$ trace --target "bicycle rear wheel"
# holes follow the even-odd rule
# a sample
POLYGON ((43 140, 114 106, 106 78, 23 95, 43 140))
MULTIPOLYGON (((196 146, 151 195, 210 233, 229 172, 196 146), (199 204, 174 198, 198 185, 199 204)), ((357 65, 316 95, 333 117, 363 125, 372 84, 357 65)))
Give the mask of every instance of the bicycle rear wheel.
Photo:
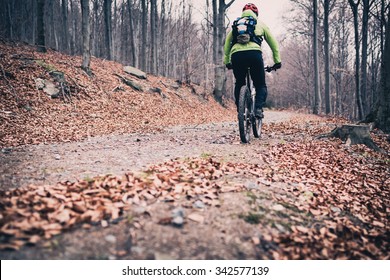
POLYGON ((250 92, 247 86, 242 86, 240 92, 239 99, 238 116, 239 128, 240 138, 243 144, 244 143, 249 143, 250 138, 250 134, 251 118, 250 113, 252 104, 251 103, 250 92))

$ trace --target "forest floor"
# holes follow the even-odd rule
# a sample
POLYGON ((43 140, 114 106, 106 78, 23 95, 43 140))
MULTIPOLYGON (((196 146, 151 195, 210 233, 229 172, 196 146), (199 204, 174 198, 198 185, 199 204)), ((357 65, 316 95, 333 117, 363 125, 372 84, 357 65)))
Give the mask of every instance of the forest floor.
POLYGON ((202 93, 200 87, 180 85, 173 81, 150 76, 146 81, 137 80, 145 89, 160 86, 161 95, 149 90, 137 92, 122 85, 113 73, 124 75, 118 63, 93 60, 94 78, 87 78, 77 66, 81 59, 52 52, 37 55, 29 46, 1 45, 0 61, 2 67, 0 112, 2 133, 0 139, 0 259, 389 259, 389 211, 390 199, 389 144, 386 136, 379 131, 372 131, 373 140, 386 152, 379 153, 360 145, 350 146, 336 139, 317 139, 318 135, 328 132, 346 121, 284 111, 266 111, 262 138, 243 146, 239 140, 235 110, 231 107, 223 108, 202 93), (45 62, 64 72, 73 82, 74 96, 71 104, 49 98, 36 88, 34 78, 40 76, 49 79, 47 72, 37 60, 45 62))

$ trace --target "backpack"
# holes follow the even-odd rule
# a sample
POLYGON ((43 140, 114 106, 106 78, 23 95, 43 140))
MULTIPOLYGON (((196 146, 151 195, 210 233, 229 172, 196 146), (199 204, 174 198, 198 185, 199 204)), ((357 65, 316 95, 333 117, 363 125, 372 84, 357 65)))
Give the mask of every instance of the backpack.
POLYGON ((240 17, 236 19, 233 23, 232 27, 233 37, 232 45, 236 44, 237 43, 241 44, 245 44, 251 41, 261 45, 262 39, 262 38, 255 35, 255 30, 257 22, 256 18, 249 16, 251 17, 240 17))

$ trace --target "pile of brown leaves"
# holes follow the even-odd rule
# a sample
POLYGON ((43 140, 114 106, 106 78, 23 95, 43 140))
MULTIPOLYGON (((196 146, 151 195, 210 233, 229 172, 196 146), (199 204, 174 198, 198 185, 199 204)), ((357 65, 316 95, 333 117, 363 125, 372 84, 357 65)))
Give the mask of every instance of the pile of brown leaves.
POLYGON ((191 87, 180 85, 173 80, 149 75, 147 80, 141 80, 125 73, 121 64, 114 62, 92 58, 91 65, 93 76, 89 77, 81 68, 81 57, 70 56, 49 50, 46 54, 36 52, 33 46, 18 44, 0 44, 0 147, 4 147, 53 142, 76 141, 92 136, 100 136, 114 133, 119 134, 139 132, 152 132, 168 126, 184 124, 197 124, 215 121, 227 121, 236 119, 234 111, 223 108, 209 95, 205 93, 203 88, 195 85, 191 87), (71 103, 48 97, 42 90, 38 90, 35 80, 39 78, 53 81, 48 69, 55 69, 64 73, 71 92, 71 103), (116 74, 128 78, 142 86, 144 92, 139 92, 124 84, 116 74), (152 90, 157 88, 162 92, 158 94, 152 90), (196 94, 191 90, 196 88, 196 94))
POLYGON ((243 185, 226 185, 222 179, 222 175, 234 174, 239 171, 234 164, 222 164, 212 159, 195 159, 188 161, 173 161, 160 165, 151 167, 145 174, 137 175, 130 173, 122 177, 108 176, 95 178, 91 180, 74 183, 61 183, 54 186, 31 186, 1 193, 0 204, 0 232, 2 236, 0 249, 17 249, 26 244, 35 244, 43 238, 49 239, 65 230, 72 228, 76 225, 90 223, 94 224, 98 223, 107 224, 107 221, 115 221, 134 205, 139 205, 143 206, 161 200, 167 202, 182 200, 192 201, 201 199, 206 205, 217 206, 219 202, 218 197, 220 193, 242 191, 243 185))
POLYGON ((283 205, 292 205, 298 209, 307 213, 311 218, 311 222, 304 224, 298 223, 290 227, 291 232, 274 236, 264 242, 277 244, 277 249, 272 252, 272 257, 280 259, 301 259, 305 258, 318 259, 389 259, 389 218, 388 214, 390 202, 390 172, 388 155, 378 154, 363 146, 347 147, 339 141, 312 141, 306 141, 274 145, 270 151, 261 157, 271 166, 266 173, 270 182, 283 182, 289 185, 285 195, 277 196, 277 201, 283 205))

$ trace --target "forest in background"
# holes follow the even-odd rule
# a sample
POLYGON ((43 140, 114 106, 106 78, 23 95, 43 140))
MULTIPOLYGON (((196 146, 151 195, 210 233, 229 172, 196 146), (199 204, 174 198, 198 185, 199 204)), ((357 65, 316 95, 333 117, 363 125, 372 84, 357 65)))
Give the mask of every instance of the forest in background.
MULTIPOLYGON (((227 10, 235 0, 204 0, 204 18, 200 21, 194 17, 195 10, 193 1, 155 0, 52 0, 2 0, 0 6, 0 35, 8 39, 27 42, 73 55, 81 55, 87 51, 93 56, 134 66, 151 74, 175 78, 185 83, 201 84, 205 91, 213 92, 216 99, 222 103, 225 98, 232 98, 232 72, 227 72, 222 64, 222 44, 232 21, 225 16, 227 10), (82 21, 82 10, 87 15, 88 21, 82 21), (88 23, 88 28, 83 29, 83 23, 88 23)), ((370 114, 386 124, 381 126, 389 128, 389 95, 385 77, 390 71, 385 71, 386 38, 388 38, 389 0, 291 0, 292 8, 285 16, 286 35, 279 39, 283 66, 282 70, 267 77, 269 88, 269 105, 273 107, 302 109, 317 114, 323 113, 337 115, 360 121, 370 114)))

